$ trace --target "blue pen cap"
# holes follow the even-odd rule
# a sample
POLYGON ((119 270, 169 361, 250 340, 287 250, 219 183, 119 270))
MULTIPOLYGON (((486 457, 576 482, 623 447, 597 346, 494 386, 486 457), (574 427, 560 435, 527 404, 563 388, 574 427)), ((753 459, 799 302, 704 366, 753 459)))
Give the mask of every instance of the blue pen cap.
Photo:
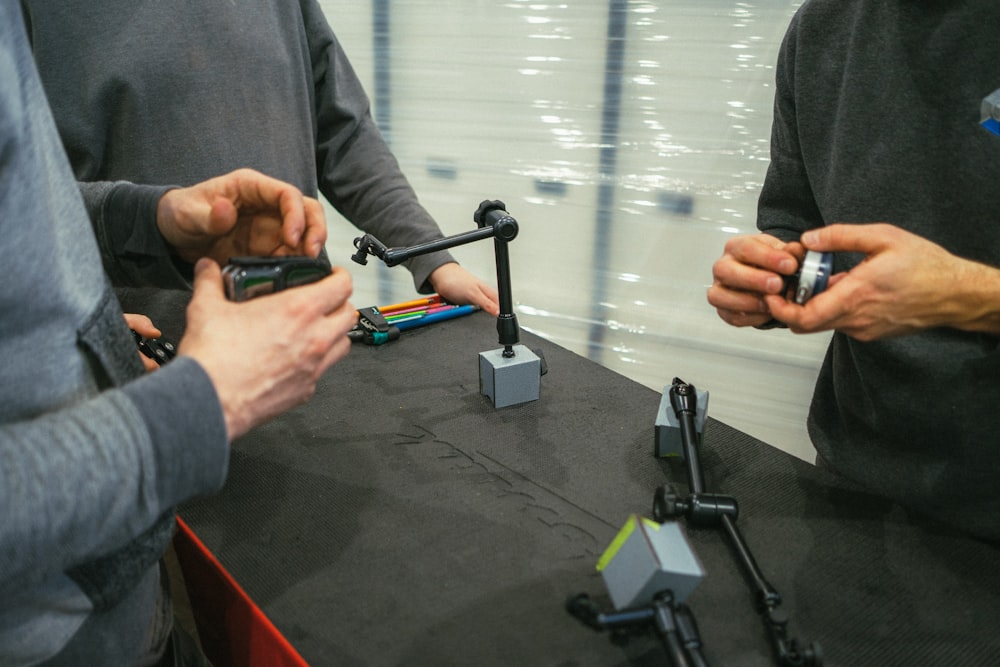
POLYGON ((981 117, 980 124, 989 131, 996 135, 1000 136, 1000 89, 997 89, 983 99, 981 106, 981 117))

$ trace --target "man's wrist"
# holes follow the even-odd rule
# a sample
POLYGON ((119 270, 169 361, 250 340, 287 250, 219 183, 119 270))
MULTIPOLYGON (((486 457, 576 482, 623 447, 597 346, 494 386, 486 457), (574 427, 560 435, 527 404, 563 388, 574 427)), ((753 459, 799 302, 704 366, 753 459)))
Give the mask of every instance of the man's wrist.
POLYGON ((962 330, 1000 335, 1000 269, 970 260, 962 260, 963 264, 955 280, 953 299, 957 312, 957 320, 953 326, 962 330))

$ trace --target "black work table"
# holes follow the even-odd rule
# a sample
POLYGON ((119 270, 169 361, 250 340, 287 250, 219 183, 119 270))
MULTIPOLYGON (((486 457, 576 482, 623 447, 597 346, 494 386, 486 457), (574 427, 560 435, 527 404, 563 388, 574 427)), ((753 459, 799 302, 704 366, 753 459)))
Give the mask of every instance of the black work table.
MULTIPOLYGON (((606 590, 594 564, 632 512, 650 517, 654 489, 668 480, 686 487, 682 463, 653 457, 654 425, 660 394, 525 332, 521 343, 542 351, 548 364, 539 401, 497 410, 479 393, 477 353, 498 347, 494 319, 481 313, 405 333, 398 341, 375 347, 355 344, 349 357, 325 374, 312 401, 234 443, 228 481, 221 494, 189 503, 179 513, 311 665, 669 665, 659 640, 650 634, 618 647, 568 614, 563 605, 570 593, 587 592, 607 606, 606 590)), ((925 520, 710 418, 701 450, 707 489, 737 497, 741 510, 738 524, 765 575, 782 595, 792 638, 821 644, 827 666, 994 665, 1000 645, 1000 549, 925 520)), ((751 589, 720 530, 687 530, 708 575, 688 601, 697 618, 709 664, 720 666, 775 665, 751 589)), ((156 301, 146 309, 166 332, 180 333, 156 314, 156 301)), ((670 359, 663 359, 664 377, 670 376, 670 359)))

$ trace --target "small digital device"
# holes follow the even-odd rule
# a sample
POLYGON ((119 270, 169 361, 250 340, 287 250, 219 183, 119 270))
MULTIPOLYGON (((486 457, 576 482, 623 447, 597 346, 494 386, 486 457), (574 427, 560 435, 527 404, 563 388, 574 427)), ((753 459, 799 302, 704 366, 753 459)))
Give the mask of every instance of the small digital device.
POLYGON ((174 345, 168 341, 161 339, 146 338, 134 330, 131 330, 138 348, 142 354, 155 361, 158 365, 163 366, 176 356, 176 349, 174 345))
POLYGON ((307 284, 318 281, 331 273, 331 267, 327 259, 299 256, 288 256, 284 257, 232 257, 222 273, 226 297, 231 301, 240 302, 293 287, 307 284))
POLYGON ((803 305, 813 297, 826 289, 833 267, 833 254, 828 252, 808 251, 797 272, 787 280, 787 287, 786 298, 798 304, 803 305))

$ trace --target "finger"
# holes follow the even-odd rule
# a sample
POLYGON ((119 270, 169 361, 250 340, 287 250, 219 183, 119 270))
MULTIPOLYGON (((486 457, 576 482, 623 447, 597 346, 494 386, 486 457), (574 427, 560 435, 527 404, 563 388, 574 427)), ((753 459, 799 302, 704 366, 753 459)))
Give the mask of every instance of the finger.
POLYGON ((829 277, 827 287, 827 289, 830 289, 842 280, 847 277, 848 274, 845 272, 839 272, 841 273, 836 273, 829 277))
POLYGON ((500 316, 499 296, 496 290, 487 287, 478 303, 480 307, 491 315, 496 316, 500 316))
POLYGON ((784 290, 784 279, 780 274, 729 258, 724 257, 715 263, 713 267, 713 275, 715 284, 734 292, 747 292, 761 294, 781 294, 784 290))
POLYGON ((155 361, 141 352, 139 352, 139 356, 144 368, 144 371, 148 373, 156 370, 159 368, 159 364, 155 361))
POLYGON ((327 316, 345 305, 353 292, 353 286, 350 273, 342 267, 333 267, 332 274, 319 281, 300 286, 282 293, 295 301, 294 307, 321 313, 327 316))
POLYGON ((776 319, 786 323, 793 332, 800 333, 814 333, 838 328, 842 317, 845 313, 842 307, 843 301, 824 293, 813 298, 804 306, 776 297, 766 297, 768 307, 776 319))
POLYGON ((211 259, 207 258, 201 258, 196 263, 194 269, 193 293, 200 298, 210 297, 221 300, 225 299, 221 270, 218 263, 211 259))
POLYGON ((294 246, 298 244, 305 227, 305 216, 303 208, 303 196, 300 190, 292 185, 265 175, 251 169, 239 169, 221 178, 226 180, 226 190, 240 209, 257 210, 261 211, 276 210, 280 213, 283 224, 289 227, 288 241, 294 246))
POLYGON ((808 231, 802 237, 802 243, 808 249, 820 252, 856 252, 868 255, 877 253, 885 249, 890 245, 893 232, 893 227, 889 225, 878 223, 860 225, 850 224, 834 224, 808 231))
POLYGON ((793 241, 785 245, 783 249, 793 255, 796 259, 799 266, 807 253, 806 249, 800 241, 793 241))
POLYGON ((351 339, 346 335, 357 322, 356 310, 350 302, 345 301, 342 307, 327 315, 313 321, 309 326, 310 335, 316 336, 317 346, 319 354, 312 372, 312 377, 316 380, 331 366, 347 355, 351 347, 351 339))
POLYGON ((330 348, 326 353, 318 368, 317 378, 339 361, 348 355, 352 347, 351 340, 347 337, 345 333, 336 337, 330 348))
POLYGON ((320 202, 312 198, 304 198, 305 229, 302 238, 302 248, 304 253, 312 258, 318 256, 326 242, 328 234, 325 219, 325 213, 320 202))
POLYGON ((301 254, 296 250, 295 246, 288 246, 285 242, 285 232, 282 227, 282 221, 276 214, 264 213, 258 213, 250 218, 243 235, 246 240, 246 246, 250 255, 261 256, 301 254))
POLYGON ((154 325, 149 317, 141 314, 125 313, 124 317, 130 329, 138 333, 142 336, 148 338, 157 338, 161 336, 162 332, 154 325))
POLYGON ((499 295, 495 289, 473 277, 471 274, 467 274, 471 284, 464 283, 456 286, 460 289, 455 290, 448 288, 445 293, 438 293, 451 303, 460 304, 472 304, 495 316, 500 315, 499 304, 499 295))
POLYGON ((709 304, 721 310, 748 313, 769 313, 760 293, 743 291, 730 289, 720 284, 714 284, 707 289, 707 299, 709 304))
POLYGON ((346 337, 347 333, 352 330, 357 323, 357 311, 349 301, 345 301, 343 306, 336 311, 331 317, 335 327, 335 335, 338 337, 346 337))
POLYGON ((238 212, 233 202, 227 198, 219 196, 213 200, 209 214, 209 229, 206 231, 213 236, 225 234, 234 228, 238 219, 238 212))
POLYGON ((773 295, 765 296, 765 301, 769 311, 774 318, 786 324, 792 331, 797 331, 801 329, 800 321, 804 308, 798 304, 790 303, 782 297, 773 295))
POLYGON ((764 234, 759 235, 738 237, 730 240, 725 247, 725 254, 730 256, 739 263, 749 265, 783 275, 792 275, 798 268, 798 259, 786 247, 785 243, 774 237, 764 234))
POLYGON ((770 314, 752 313, 722 309, 717 309, 716 311, 720 318, 729 325, 738 327, 759 326, 768 322, 773 319, 770 314))

